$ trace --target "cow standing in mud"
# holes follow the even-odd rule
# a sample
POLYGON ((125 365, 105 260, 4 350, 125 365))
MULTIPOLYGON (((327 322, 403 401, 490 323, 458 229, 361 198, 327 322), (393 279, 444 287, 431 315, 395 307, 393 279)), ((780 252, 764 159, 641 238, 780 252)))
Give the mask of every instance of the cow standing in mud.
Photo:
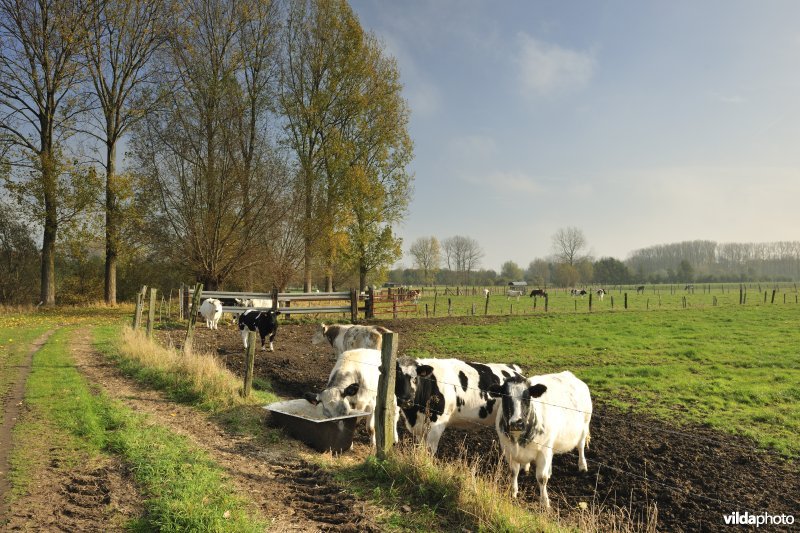
POLYGON ((447 427, 456 427, 473 431, 479 426, 493 426, 498 411, 497 400, 489 395, 490 386, 502 384, 506 379, 521 375, 518 365, 469 363, 454 359, 417 359, 402 357, 396 363, 395 395, 407 428, 418 439, 424 438, 430 452, 435 455, 442 434, 447 427))

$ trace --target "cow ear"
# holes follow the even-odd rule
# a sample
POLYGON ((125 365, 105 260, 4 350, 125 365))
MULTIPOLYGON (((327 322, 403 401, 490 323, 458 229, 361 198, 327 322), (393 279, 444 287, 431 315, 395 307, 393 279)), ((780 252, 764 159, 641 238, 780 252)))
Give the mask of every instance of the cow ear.
POLYGON ((493 384, 488 388, 488 392, 492 397, 497 398, 501 397, 503 394, 503 386, 499 384, 493 384))
POLYGON ((344 389, 343 394, 342 392, 343 397, 352 396, 358 393, 360 387, 359 383, 353 383, 344 389))
POLYGON ((304 393, 304 398, 310 403, 316 406, 319 402, 318 396, 316 394, 309 392, 304 393))
POLYGON ((428 365, 421 365, 417 367, 416 372, 417 372, 417 376, 425 378, 429 377, 432 374, 433 370, 432 366, 428 365))
POLYGON ((527 390, 531 398, 537 398, 543 395, 547 391, 547 387, 542 384, 537 384, 532 386, 527 390))

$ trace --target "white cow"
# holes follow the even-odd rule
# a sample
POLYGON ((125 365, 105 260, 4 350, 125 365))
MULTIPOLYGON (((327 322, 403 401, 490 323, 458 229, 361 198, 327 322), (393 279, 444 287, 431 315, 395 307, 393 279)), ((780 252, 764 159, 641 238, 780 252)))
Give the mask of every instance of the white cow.
POLYGON ((513 297, 516 297, 518 301, 523 292, 522 290, 519 290, 509 289, 507 292, 507 299, 509 299, 513 297))
POLYGON ((435 455, 442 434, 447 427, 455 427, 472 431, 481 426, 493 426, 499 409, 499 402, 488 393, 491 386, 501 384, 507 379, 519 375, 520 369, 517 365, 470 363, 455 359, 417 359, 403 357, 398 359, 396 367, 395 395, 403 413, 407 429, 419 440, 424 439, 430 452, 435 455))
POLYGON ((382 347, 382 335, 390 331, 382 326, 360 325, 326 325, 322 322, 315 330, 311 340, 313 345, 317 345, 327 341, 333 348, 337 358, 345 351, 361 348, 366 348, 380 350, 382 347))
POLYGON ((500 412, 496 421, 496 430, 502 450, 513 476, 512 496, 516 497, 518 493, 518 476, 521 465, 527 470, 530 463, 535 461, 537 482, 540 490, 540 502, 546 507, 550 506, 547 491, 547 482, 552 473, 552 458, 554 453, 567 453, 577 448, 579 456, 578 467, 580 472, 588 470, 584 451, 589 441, 589 427, 592 411, 592 403, 588 386, 568 371, 560 373, 536 376, 527 379, 516 377, 506 380, 504 384, 491 387, 491 395, 502 399, 500 412))
POLYGON ((212 298, 208 298, 202 303, 199 309, 200 314, 205 318, 207 327, 210 329, 218 329, 217 324, 222 315, 222 304, 220 300, 212 298))
MULTIPOLYGON (((327 418, 349 415, 352 411, 365 411, 371 414, 366 417, 367 428, 370 435, 372 447, 376 446, 374 412, 377 400, 378 381, 380 376, 381 351, 372 349, 357 349, 343 352, 332 369, 326 388, 318 394, 310 393, 304 394, 305 399, 314 405, 322 404, 323 412, 327 418)), ((400 416, 397 410, 397 403, 395 398, 394 404, 396 409, 395 420, 400 416)), ((394 433, 395 443, 398 439, 397 429, 395 424, 394 433)))
POLYGON ((262 309, 266 308, 267 309, 272 309, 272 299, 247 299, 243 301, 245 307, 250 307, 262 309))

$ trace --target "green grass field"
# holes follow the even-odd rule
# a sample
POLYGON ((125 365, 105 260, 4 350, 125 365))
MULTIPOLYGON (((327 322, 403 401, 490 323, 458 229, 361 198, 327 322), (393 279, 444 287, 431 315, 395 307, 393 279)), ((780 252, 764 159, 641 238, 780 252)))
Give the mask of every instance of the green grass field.
POLYGON ((419 356, 450 357, 491 362, 513 362, 521 365, 529 375, 569 370, 588 383, 595 397, 616 405, 627 406, 679 423, 705 423, 722 430, 751 437, 761 444, 795 457, 800 451, 800 441, 796 439, 800 426, 800 305, 739 305, 736 292, 737 305, 642 312, 551 313, 525 317, 509 317, 491 325, 442 325, 426 333, 415 345, 427 347, 414 353, 419 356))

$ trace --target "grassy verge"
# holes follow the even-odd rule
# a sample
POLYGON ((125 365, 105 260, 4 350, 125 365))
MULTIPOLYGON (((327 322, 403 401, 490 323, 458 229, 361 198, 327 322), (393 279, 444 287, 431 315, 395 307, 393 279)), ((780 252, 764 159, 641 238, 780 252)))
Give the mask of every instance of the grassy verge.
POLYGON ((114 361, 125 374, 156 389, 164 391, 175 401, 192 404, 213 414, 230 430, 237 432, 260 433, 263 429, 264 412, 261 406, 279 400, 265 380, 257 380, 249 398, 241 397, 242 380, 223 366, 215 356, 196 352, 187 355, 177 350, 163 347, 126 327, 103 326, 95 329, 95 346, 114 361))
MULTIPOLYGON (((263 531, 266 525, 252 516, 246 500, 229 487, 222 470, 183 438, 164 428, 151 424, 146 417, 136 414, 101 394, 94 396, 70 359, 67 347, 69 329, 60 329, 37 354, 27 387, 26 400, 33 409, 68 438, 75 457, 96 457, 111 452, 118 454, 129 467, 146 498, 147 515, 140 527, 147 530, 176 531, 263 531)), ((17 456, 17 482, 24 482, 26 468, 36 465, 24 456, 17 456)), ((18 427, 19 434, 31 434, 37 427, 18 427)))
POLYGON ((595 397, 620 406, 628 407, 679 423, 701 423, 725 431, 750 437, 763 446, 771 447, 791 456, 800 455, 800 442, 796 437, 800 429, 800 355, 796 347, 800 344, 800 306, 742 306, 655 312, 578 314, 512 318, 487 326, 444 324, 432 331, 424 332, 415 344, 426 348, 413 351, 418 356, 455 357, 471 360, 515 362, 532 375, 569 369, 589 384, 595 397))

